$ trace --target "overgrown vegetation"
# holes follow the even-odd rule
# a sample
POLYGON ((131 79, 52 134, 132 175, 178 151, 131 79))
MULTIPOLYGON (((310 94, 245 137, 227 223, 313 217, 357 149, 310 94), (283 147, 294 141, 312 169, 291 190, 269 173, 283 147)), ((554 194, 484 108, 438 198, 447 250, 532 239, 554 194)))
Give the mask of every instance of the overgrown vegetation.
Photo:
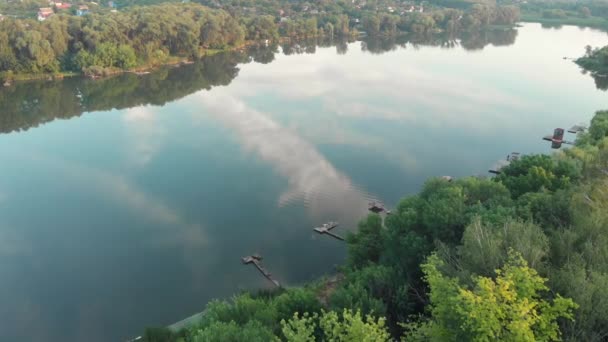
POLYGON ((182 341, 272 340, 295 341, 338 340, 388 341, 394 339, 409 341, 458 341, 481 340, 538 341, 605 341, 608 332, 608 111, 596 112, 589 132, 580 135, 574 147, 552 155, 530 155, 513 162, 496 178, 465 178, 450 182, 440 179, 430 179, 418 195, 403 198, 394 213, 383 219, 374 213, 361 221, 357 232, 348 237, 349 259, 342 269, 343 279, 329 294, 329 300, 319 301, 320 294, 328 295, 322 282, 302 288, 288 289, 270 296, 253 297, 248 294, 236 296, 230 301, 214 301, 208 305, 201 321, 174 339, 182 341))
POLYGON ((56 14, 42 22, 29 19, 6 18, 0 22, 0 80, 9 83, 24 74, 33 75, 46 75, 69 71, 82 72, 91 76, 101 76, 135 68, 147 68, 167 63, 177 56, 183 59, 197 59, 209 51, 233 49, 242 46, 246 41, 265 42, 277 41, 280 36, 301 39, 320 36, 333 37, 344 37, 356 34, 357 30, 363 30, 372 36, 393 36, 403 32, 426 33, 442 31, 455 32, 465 30, 474 30, 493 24, 512 24, 518 20, 519 10, 513 6, 476 5, 467 11, 436 8, 423 13, 419 12, 395 14, 377 9, 353 7, 353 3, 337 2, 323 10, 294 12, 290 5, 286 8, 292 16, 270 12, 263 3, 254 4, 256 11, 244 11, 243 3, 209 4, 220 8, 214 9, 197 4, 171 3, 142 7, 131 7, 119 12, 92 13, 84 16, 75 16, 63 13, 56 14))

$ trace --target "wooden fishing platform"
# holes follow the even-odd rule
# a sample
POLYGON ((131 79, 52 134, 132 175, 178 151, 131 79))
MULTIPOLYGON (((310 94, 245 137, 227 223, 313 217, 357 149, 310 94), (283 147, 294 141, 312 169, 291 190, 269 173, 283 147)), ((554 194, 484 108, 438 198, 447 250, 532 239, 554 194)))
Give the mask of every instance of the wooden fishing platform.
POLYGON ((380 213, 384 212, 388 214, 392 213, 391 212, 385 208, 384 204, 378 201, 373 201, 368 204, 368 210, 373 212, 376 213, 380 213))
MULTIPOLYGON (((564 134, 565 130, 561 128, 555 128, 553 135, 547 135, 542 138, 543 140, 551 142, 551 147, 554 149, 558 149, 564 144, 572 145, 576 144, 572 141, 568 141, 564 139, 564 134)), ((586 127, 581 125, 574 125, 567 131, 573 133, 584 132, 586 129, 586 127)))
POLYGON ((569 134, 570 133, 574 133, 575 134, 580 132, 584 132, 587 128, 586 126, 580 125, 575 125, 568 129, 569 134))
POLYGON ((521 157, 521 153, 519 152, 511 152, 506 158, 505 160, 500 160, 495 164, 493 168, 488 170, 489 173, 496 174, 500 174, 502 169, 507 166, 512 162, 517 160, 521 157))
POLYGON ((280 283, 272 277, 272 274, 265 269, 261 264, 262 257, 261 256, 257 254, 253 254, 253 255, 241 258, 243 264, 253 264, 263 276, 273 283, 276 287, 281 287, 280 283))
POLYGON ((339 225, 338 222, 334 222, 332 221, 321 225, 323 226, 313 228, 313 230, 320 234, 325 234, 335 238, 339 240, 344 241, 344 238, 329 231, 335 228, 339 225))

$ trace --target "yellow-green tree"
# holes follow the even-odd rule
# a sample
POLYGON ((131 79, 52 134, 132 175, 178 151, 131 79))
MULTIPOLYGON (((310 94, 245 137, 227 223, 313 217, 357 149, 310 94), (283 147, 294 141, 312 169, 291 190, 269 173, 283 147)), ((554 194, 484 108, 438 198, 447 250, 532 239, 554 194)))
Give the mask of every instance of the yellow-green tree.
POLYGON ((522 256, 511 250, 507 261, 501 269, 497 270, 495 279, 487 277, 474 277, 474 287, 470 289, 462 286, 457 279, 444 276, 440 270, 444 263, 434 254, 429 257, 422 268, 430 288, 430 308, 431 318, 426 322, 410 326, 411 332, 406 336, 406 340, 460 341, 555 341, 560 339, 560 330, 557 322, 558 318, 573 319, 573 311, 577 306, 572 300, 558 295, 551 301, 540 297, 549 289, 545 284, 546 280, 539 276, 535 270, 529 267, 522 256))
POLYGON ((362 317, 360 310, 354 313, 350 310, 345 309, 341 315, 334 311, 324 312, 319 316, 318 314, 309 315, 306 313, 300 316, 297 312, 289 321, 281 320, 283 336, 287 342, 315 342, 319 337, 324 341, 347 342, 356 341, 379 342, 386 342, 390 340, 390 336, 386 327, 384 318, 375 319, 371 316, 362 317), (315 332, 320 329, 322 336, 316 336, 315 332))

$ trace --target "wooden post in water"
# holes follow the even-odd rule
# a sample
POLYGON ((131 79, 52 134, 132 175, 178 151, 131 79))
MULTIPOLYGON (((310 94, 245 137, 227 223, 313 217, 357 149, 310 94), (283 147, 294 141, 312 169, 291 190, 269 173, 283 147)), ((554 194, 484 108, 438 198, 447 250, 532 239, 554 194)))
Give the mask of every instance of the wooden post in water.
POLYGON ((253 254, 255 255, 247 256, 242 258, 242 263, 245 264, 254 264, 254 265, 263 276, 273 283, 276 287, 281 287, 280 283, 272 277, 271 273, 266 270, 261 264, 262 257, 257 254, 253 254))

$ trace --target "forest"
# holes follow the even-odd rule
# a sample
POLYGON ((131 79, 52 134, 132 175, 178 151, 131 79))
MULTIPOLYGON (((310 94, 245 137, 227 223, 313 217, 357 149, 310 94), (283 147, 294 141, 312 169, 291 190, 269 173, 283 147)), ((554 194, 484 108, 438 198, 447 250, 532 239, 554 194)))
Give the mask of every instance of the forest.
POLYGON ((435 178, 429 179, 418 194, 402 199, 392 214, 385 216, 371 214, 360 222, 357 231, 347 236, 348 260, 335 278, 322 279, 302 287, 237 295, 229 300, 216 300, 208 304, 199 323, 181 331, 150 327, 144 334, 144 341, 270 341, 360 340, 375 341, 403 340, 408 341, 487 341, 496 340, 519 341, 605 341, 608 334, 608 235, 608 111, 597 111, 587 133, 579 133, 575 146, 549 155, 526 155, 508 165, 495 178, 471 177, 450 181, 435 178))
POLYGON ((134 6, 118 12, 103 12, 80 16, 58 13, 41 22, 28 19, 6 18, 0 22, 0 81, 8 85, 15 80, 40 77, 61 78, 65 72, 83 73, 87 76, 105 76, 125 70, 143 70, 165 64, 198 59, 205 55, 219 51, 235 49, 252 42, 276 42, 281 37, 296 39, 307 39, 320 36, 342 38, 355 35, 360 30, 366 32, 368 36, 395 36, 401 33, 428 34, 443 31, 447 32, 472 31, 493 24, 511 25, 518 19, 519 13, 516 7, 475 5, 466 11, 440 8, 423 13, 406 13, 399 15, 363 8, 352 12, 350 6, 339 2, 327 11, 306 11, 291 17, 246 11, 241 13, 226 5, 224 9, 214 9, 195 3, 170 3, 140 7, 134 6))

